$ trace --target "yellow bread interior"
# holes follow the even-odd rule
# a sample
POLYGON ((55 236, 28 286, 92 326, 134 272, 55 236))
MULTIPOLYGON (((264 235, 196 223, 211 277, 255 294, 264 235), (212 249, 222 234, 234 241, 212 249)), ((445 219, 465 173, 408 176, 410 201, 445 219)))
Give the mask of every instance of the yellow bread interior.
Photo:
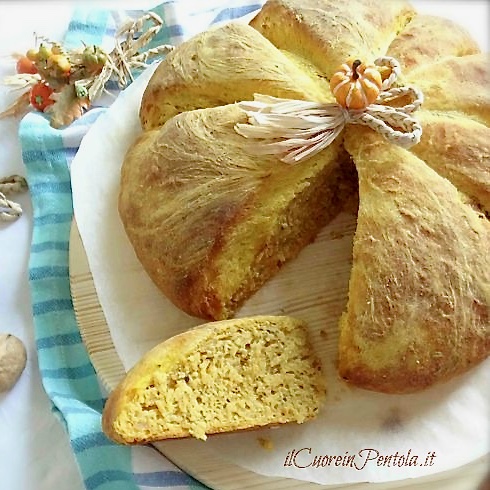
MULTIPOLYGON (((348 8, 334 0, 269 0, 249 26, 218 28, 191 39, 164 60, 147 87, 140 112, 144 133, 130 150, 123 165, 119 209, 126 231, 142 264, 157 286, 184 312, 206 319, 229 318, 271 276, 308 244, 356 189, 357 178, 351 164, 354 158, 359 173, 361 200, 348 307, 341 324, 340 370, 344 377, 360 387, 394 393, 419 390, 467 370, 489 354, 487 219, 478 209, 489 212, 489 62, 464 30, 449 21, 416 14, 406 2, 351 0, 348 8), (259 155, 254 148, 262 143, 242 139, 232 128, 247 118, 233 102, 252 99, 254 93, 331 102, 327 81, 338 65, 353 56, 369 63, 383 54, 398 56, 405 71, 399 83, 420 87, 425 99, 422 108, 414 114, 423 126, 422 141, 408 152, 389 144, 367 128, 349 126, 333 145, 310 160, 291 167, 274 157, 259 155)), ((389 103, 404 105, 406 99, 389 103)))
POLYGON ((134 366, 109 398, 103 412, 103 431, 117 442, 128 444, 143 443, 171 438, 193 437, 204 440, 210 434, 254 428, 291 422, 301 423, 316 416, 325 395, 325 385, 320 364, 309 344, 306 326, 302 321, 287 317, 259 316, 206 324, 178 335, 153 348, 134 366))

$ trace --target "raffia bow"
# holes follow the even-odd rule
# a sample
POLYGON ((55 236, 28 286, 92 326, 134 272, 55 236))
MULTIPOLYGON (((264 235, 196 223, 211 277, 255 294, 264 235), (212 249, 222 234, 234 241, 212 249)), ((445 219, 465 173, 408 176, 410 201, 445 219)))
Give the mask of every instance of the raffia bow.
POLYGON ((254 146, 254 153, 263 154, 283 154, 281 160, 292 165, 311 157, 331 144, 347 124, 358 124, 367 126, 381 134, 390 141, 407 148, 418 143, 421 137, 422 129, 419 123, 411 114, 423 104, 423 93, 415 87, 410 86, 391 88, 401 72, 399 63, 392 57, 382 57, 375 60, 375 65, 392 69, 390 75, 383 81, 379 95, 374 103, 361 110, 346 109, 337 103, 325 103, 288 99, 283 99, 255 93, 253 101, 238 102, 239 107, 245 111, 248 117, 248 123, 239 123, 235 125, 235 131, 246 138, 261 139, 264 144, 254 146), (411 102, 401 107, 393 107, 385 104, 408 95, 411 102))

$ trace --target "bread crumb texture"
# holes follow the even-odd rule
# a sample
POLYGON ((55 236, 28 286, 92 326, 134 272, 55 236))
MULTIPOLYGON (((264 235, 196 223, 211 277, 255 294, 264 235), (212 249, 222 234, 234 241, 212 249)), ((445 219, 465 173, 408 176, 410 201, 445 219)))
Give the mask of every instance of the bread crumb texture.
POLYGON ((301 423, 316 416, 325 393, 325 385, 320 363, 315 356, 308 341, 306 327, 301 321, 286 317, 254 317, 242 319, 213 322, 193 329, 170 339, 154 348, 130 371, 125 379, 111 395, 104 410, 103 427, 107 435, 116 441, 128 444, 149 442, 171 438, 193 437, 204 440, 208 434, 255 428, 292 422, 301 423))

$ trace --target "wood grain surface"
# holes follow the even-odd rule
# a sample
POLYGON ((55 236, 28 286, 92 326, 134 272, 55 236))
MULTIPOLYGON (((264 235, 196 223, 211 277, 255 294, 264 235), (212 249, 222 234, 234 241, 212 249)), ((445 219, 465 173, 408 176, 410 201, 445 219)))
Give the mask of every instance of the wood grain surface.
MULTIPOLYGON (((241 490, 245 489, 270 490, 295 489, 299 490, 342 489, 371 490, 400 489, 429 490, 477 490, 485 477, 489 462, 487 456, 460 468, 421 478, 383 483, 362 483, 343 485, 320 485, 291 479, 266 477, 224 461, 206 449, 205 443, 193 446, 191 453, 185 441, 174 440, 154 444, 155 448, 178 466, 201 482, 216 490, 241 490)), ((102 383, 108 391, 112 390, 125 374, 125 370, 113 344, 110 332, 101 306, 99 302, 84 248, 75 221, 72 227, 70 242, 70 281, 74 308, 82 337, 96 371, 102 383)), ((352 227, 347 218, 340 227, 344 227, 347 240, 352 227)))

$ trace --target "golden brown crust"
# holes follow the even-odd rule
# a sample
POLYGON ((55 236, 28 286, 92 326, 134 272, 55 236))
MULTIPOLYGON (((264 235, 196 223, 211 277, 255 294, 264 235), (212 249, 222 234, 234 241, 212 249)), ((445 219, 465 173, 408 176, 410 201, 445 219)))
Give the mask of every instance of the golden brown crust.
POLYGON ((400 63, 403 73, 407 73, 411 70, 425 64, 430 64, 448 56, 455 56, 459 57, 479 53, 480 49, 477 44, 463 27, 448 19, 427 15, 416 15, 392 42, 388 48, 387 55, 396 58, 400 63))
POLYGON ((456 188, 409 152, 391 144, 370 130, 351 127, 346 136, 345 146, 354 159, 359 176, 360 202, 347 309, 341 320, 339 350, 339 372, 344 379, 363 388, 389 393, 405 393, 423 389, 435 383, 447 380, 467 370, 488 356, 490 351, 490 255, 490 223, 462 201, 456 188))
POLYGON ((415 13, 407 2, 395 0, 391 0, 380 7, 378 0, 351 0, 348 7, 337 0, 304 0, 299 2, 292 0, 269 0, 249 24, 279 48, 314 63, 321 75, 329 79, 341 64, 352 56, 370 64, 378 57, 385 54, 389 44, 415 13))
POLYGON ((423 111, 418 111, 417 116, 422 125, 423 135, 420 142, 411 148, 412 152, 442 176, 448 179, 462 192, 490 216, 490 129, 486 126, 461 115, 423 111))
POLYGON ((210 29, 185 42, 177 49, 167 56, 154 73, 143 95, 140 113, 141 124, 145 130, 160 126, 172 116, 190 110, 220 106, 243 100, 252 100, 255 92, 279 97, 325 101, 332 99, 327 86, 323 80, 314 80, 255 30, 245 24, 231 23, 219 28, 210 29))
POLYGON ((488 55, 482 53, 460 57, 448 57, 434 63, 423 65, 409 72, 406 77, 407 83, 417 86, 424 93, 424 100, 423 109, 428 110, 441 111, 458 113, 490 126, 490 92, 488 88, 490 84, 490 67, 488 55))

